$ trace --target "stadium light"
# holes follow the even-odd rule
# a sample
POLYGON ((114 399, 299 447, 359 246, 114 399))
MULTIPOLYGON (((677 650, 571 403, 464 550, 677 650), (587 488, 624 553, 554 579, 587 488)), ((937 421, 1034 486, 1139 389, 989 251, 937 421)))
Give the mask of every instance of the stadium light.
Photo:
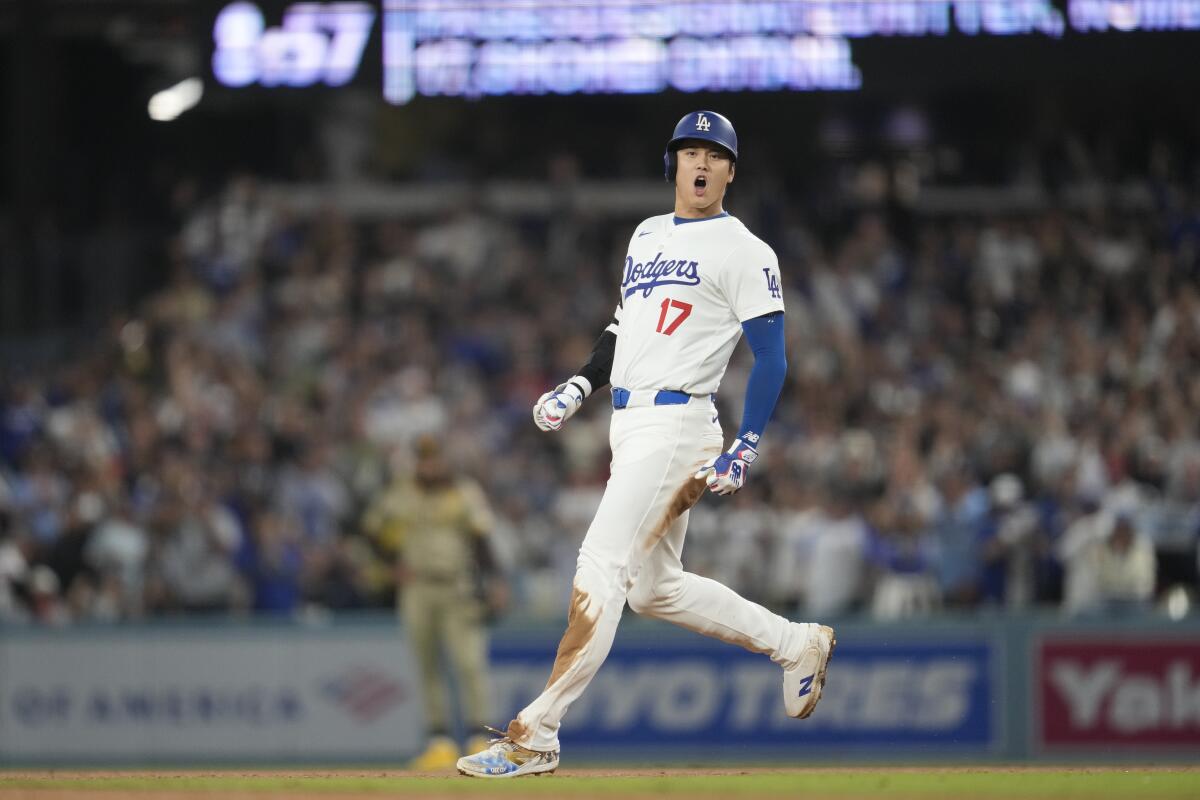
POLYGON ((148 113, 151 119, 162 122, 172 121, 181 114, 198 104, 203 95, 203 82, 198 76, 184 80, 168 88, 158 92, 151 97, 148 104, 148 113))

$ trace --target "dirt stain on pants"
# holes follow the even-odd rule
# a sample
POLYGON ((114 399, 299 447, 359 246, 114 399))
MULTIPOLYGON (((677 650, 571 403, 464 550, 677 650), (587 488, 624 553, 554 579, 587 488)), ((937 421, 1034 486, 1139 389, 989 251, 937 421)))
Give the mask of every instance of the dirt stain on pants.
MULTIPOLYGON (((554 685, 578 660, 580 652, 592 638, 599 618, 599 609, 589 614, 591 602, 589 594, 575 585, 572 591, 567 628, 560 642, 551 674, 546 685, 547 690, 554 685)), ((666 534, 675 520, 694 506, 700 499, 707 485, 704 479, 690 479, 683 484, 670 501, 665 517, 649 534, 646 551, 652 550, 666 534)), ((525 740, 530 731, 518 718, 509 722, 506 734, 512 740, 519 743, 525 740)))
MULTIPOLYGON (((589 615, 590 597, 588 593, 575 586, 572 591, 567 628, 560 642, 550 677, 546 685, 547 690, 567 672, 578 659, 581 650, 592 638, 599 616, 598 610, 589 615)), ((526 740, 529 733, 527 726, 519 718, 510 721, 505 734, 518 744, 526 740)))
POLYGON ((707 486, 706 480, 702 478, 698 479, 693 478, 686 481, 671 499, 664 517, 649 534, 644 551, 648 553, 654 549, 669 530, 674 521, 692 508, 702 496, 707 486))
POLYGON ((598 612, 589 614, 590 596, 577 586, 573 588, 568 618, 568 625, 560 643, 550 677, 547 683, 547 689, 551 686, 577 661, 580 651, 591 639, 599 617, 598 612))

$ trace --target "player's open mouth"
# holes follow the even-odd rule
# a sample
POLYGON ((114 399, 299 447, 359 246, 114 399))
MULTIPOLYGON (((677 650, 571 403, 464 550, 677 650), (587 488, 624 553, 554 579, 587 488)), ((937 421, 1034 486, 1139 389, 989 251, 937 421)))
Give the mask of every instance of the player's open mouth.
POLYGON ((705 177, 701 175, 696 177, 694 181, 694 191, 697 196, 701 196, 705 193, 707 181, 705 177))

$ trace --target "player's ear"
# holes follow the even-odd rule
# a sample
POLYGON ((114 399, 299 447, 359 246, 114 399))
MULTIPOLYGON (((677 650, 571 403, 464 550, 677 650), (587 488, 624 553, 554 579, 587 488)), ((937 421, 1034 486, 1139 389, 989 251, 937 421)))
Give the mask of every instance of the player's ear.
POLYGON ((736 162, 731 160, 730 163, 730 172, 729 179, 727 183, 732 183, 734 179, 736 171, 736 162))

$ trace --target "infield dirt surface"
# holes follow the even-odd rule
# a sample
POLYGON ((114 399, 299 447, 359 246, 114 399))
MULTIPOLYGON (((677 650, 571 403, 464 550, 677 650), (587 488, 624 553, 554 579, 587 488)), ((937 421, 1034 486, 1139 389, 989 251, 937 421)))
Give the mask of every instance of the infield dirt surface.
POLYGON ((33 770, 0 771, 0 797, 4 800, 89 800, 93 798, 133 798, 137 800, 194 800, 198 797, 219 797, 231 800, 287 797, 299 800, 355 800, 385 797, 523 797, 660 800, 665 796, 690 797, 789 798, 853 800, 875 798, 997 798, 1105 800, 1111 798, 1146 800, 1200 798, 1200 766, 1036 767, 976 766, 931 767, 895 766, 817 768, 725 767, 618 768, 566 767, 554 775, 505 780, 470 779, 454 775, 378 769, 132 770, 117 771, 33 770))

